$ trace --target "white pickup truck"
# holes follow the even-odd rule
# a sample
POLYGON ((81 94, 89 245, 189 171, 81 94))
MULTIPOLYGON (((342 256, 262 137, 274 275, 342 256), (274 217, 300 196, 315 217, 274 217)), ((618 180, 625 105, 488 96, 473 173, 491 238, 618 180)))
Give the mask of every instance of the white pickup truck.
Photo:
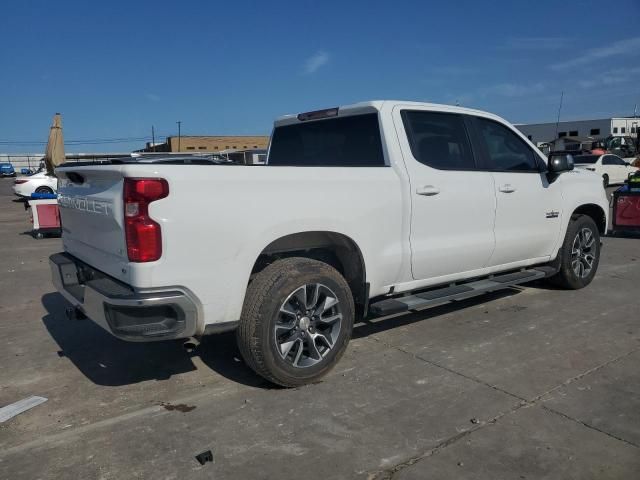
POLYGON ((355 320, 368 315, 387 315, 472 296, 546 277, 563 287, 576 290, 590 284, 597 270, 601 247, 600 236, 606 232, 608 205, 600 177, 592 172, 574 169, 570 156, 547 159, 513 126, 493 114, 451 106, 397 101, 375 101, 282 117, 275 122, 266 166, 226 165, 191 157, 106 162, 98 165, 67 164, 57 168, 64 251, 50 257, 54 285, 72 303, 71 311, 87 316, 120 339, 139 341, 188 338, 235 329, 243 358, 256 372, 274 383, 290 387, 318 380, 337 362, 346 349, 355 320))

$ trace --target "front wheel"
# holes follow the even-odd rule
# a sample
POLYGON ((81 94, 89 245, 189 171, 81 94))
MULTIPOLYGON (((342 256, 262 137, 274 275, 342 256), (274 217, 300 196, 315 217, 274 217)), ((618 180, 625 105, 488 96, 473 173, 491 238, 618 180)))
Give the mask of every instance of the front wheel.
POLYGON ((355 309, 352 294, 347 283, 340 273, 328 264, 311 259, 294 257, 276 261, 257 274, 248 287, 237 336, 238 346, 245 361, 254 371, 273 383, 287 387, 293 387, 318 381, 337 363, 346 349, 352 333, 355 309))
POLYGON ((596 273, 600 258, 600 238, 597 226, 591 217, 584 215, 573 215, 568 226, 563 244, 558 255, 559 272, 550 278, 551 282, 562 288, 569 289, 581 289, 590 284, 596 273))
POLYGON ((36 188, 35 192, 37 193, 46 194, 52 194, 53 192, 54 191, 50 188, 45 186, 41 186, 41 187, 36 188))
POLYGON ((609 176, 606 174, 604 174, 603 177, 603 187, 605 188, 609 186, 609 181, 610 183, 609 176))

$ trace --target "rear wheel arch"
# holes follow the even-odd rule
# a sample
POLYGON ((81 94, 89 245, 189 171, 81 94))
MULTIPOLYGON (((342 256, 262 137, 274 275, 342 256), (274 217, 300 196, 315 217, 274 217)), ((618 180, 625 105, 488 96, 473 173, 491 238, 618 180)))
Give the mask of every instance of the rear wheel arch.
POLYGON ((366 270, 364 258, 361 250, 355 241, 346 235, 337 232, 327 231, 305 231, 283 236, 273 241, 263 249, 254 263, 251 273, 252 277, 278 259, 292 257, 303 257, 321 261, 334 267, 346 280, 350 288, 359 314, 363 311, 368 301, 368 290, 366 282, 366 270))

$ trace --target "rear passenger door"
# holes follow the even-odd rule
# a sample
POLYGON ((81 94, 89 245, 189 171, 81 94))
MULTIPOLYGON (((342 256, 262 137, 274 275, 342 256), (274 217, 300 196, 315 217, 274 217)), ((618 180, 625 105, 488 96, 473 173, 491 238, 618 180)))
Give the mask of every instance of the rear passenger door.
POLYGON ((493 178, 490 172, 478 171, 463 115, 455 113, 439 112, 398 107, 394 110, 394 120, 410 182, 411 216, 410 238, 412 257, 412 270, 414 279, 419 280, 459 274, 486 267, 494 247, 493 227, 495 210, 495 198, 493 178))
POLYGON ((494 232, 496 245, 489 266, 505 265, 550 256, 555 245, 560 231, 562 211, 561 192, 561 181, 549 182, 545 173, 546 167, 542 160, 528 143, 505 124, 491 119, 473 116, 474 134, 483 167, 492 172, 495 184, 495 192, 497 203, 494 232))

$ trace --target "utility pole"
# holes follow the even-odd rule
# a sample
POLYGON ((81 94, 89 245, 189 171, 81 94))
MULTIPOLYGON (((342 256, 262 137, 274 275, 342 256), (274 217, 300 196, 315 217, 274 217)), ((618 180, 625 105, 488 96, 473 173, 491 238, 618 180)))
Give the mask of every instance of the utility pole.
POLYGON ((181 150, 181 121, 177 121, 178 129, 178 152, 182 151, 181 150))
POLYGON ((562 91, 561 93, 561 97, 559 107, 556 125, 555 137, 557 140, 558 136, 558 131, 560 118, 562 105, 563 101, 563 96, 564 92, 562 91))
POLYGON ((151 127, 152 133, 152 151, 155 152, 155 132, 153 124, 151 127))

